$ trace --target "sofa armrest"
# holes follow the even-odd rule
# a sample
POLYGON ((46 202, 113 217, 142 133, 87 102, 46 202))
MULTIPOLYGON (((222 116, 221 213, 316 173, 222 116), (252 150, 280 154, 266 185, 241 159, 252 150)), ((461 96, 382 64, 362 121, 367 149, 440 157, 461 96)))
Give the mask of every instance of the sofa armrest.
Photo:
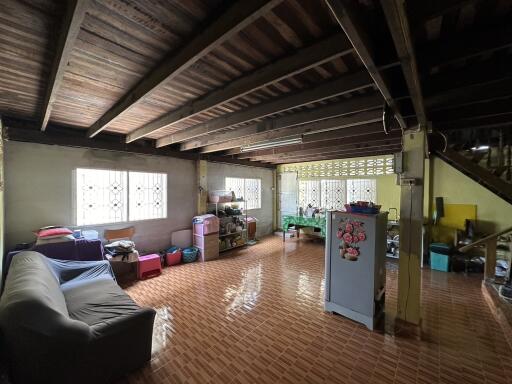
POLYGON ((71 281, 80 277, 80 278, 89 279, 101 276, 109 275, 114 281, 115 279, 110 263, 106 260, 100 261, 81 261, 61 260, 47 259, 49 264, 57 277, 61 285, 71 281))

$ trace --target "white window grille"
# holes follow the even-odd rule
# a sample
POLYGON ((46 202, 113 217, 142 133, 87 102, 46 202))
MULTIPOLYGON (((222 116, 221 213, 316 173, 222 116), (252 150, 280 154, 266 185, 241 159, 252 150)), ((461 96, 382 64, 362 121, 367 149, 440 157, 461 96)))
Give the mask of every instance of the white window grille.
POLYGON ((321 179, 321 207, 329 209, 340 209, 344 208, 344 204, 346 203, 345 180, 327 179, 321 179))
POLYGON ((166 218, 167 216, 167 175, 162 173, 129 172, 129 221, 166 218))
POLYGON ((376 184, 376 179, 347 179, 347 202, 362 201, 368 201, 375 202, 377 201, 376 184))
POLYGON ((123 171, 88 169, 77 169, 76 174, 76 219, 77 225, 85 225, 114 223, 126 221, 127 217, 127 172, 123 171))
POLYGON ((310 204, 314 207, 319 207, 321 202, 321 197, 320 180, 299 180, 299 206, 305 208, 310 204))
POLYGON ((243 198, 246 202, 246 209, 261 209, 261 180, 259 179, 240 178, 232 177, 225 177, 225 189, 234 192, 237 198, 243 198))
POLYGON ((314 207, 318 207, 330 209, 343 209, 345 204, 354 201, 369 201, 376 202, 376 179, 314 179, 310 180, 299 180, 299 206, 305 208, 310 204, 314 207))
POLYGON ((393 174, 393 156, 374 157, 357 159, 349 159, 327 160, 315 162, 288 164, 279 166, 279 172, 297 172, 299 179, 316 178, 322 178, 363 176, 371 177, 376 176, 393 174))

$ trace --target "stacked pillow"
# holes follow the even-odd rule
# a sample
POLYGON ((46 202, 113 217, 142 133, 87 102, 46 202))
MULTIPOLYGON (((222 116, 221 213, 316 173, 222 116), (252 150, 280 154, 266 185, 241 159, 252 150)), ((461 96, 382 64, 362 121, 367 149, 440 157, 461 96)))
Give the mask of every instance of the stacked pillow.
POLYGON ((70 241, 74 241, 75 239, 73 235, 73 231, 67 228, 59 226, 52 226, 46 227, 41 228, 35 232, 37 238, 36 245, 55 243, 70 241))

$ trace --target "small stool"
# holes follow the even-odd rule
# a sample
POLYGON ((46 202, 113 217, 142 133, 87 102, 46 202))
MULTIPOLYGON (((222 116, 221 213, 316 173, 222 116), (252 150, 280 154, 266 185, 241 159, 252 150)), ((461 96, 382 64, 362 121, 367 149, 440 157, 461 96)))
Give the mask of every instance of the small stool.
POLYGON ((149 254, 151 255, 139 256, 139 260, 138 277, 140 280, 160 275, 162 271, 160 255, 156 254, 149 254))

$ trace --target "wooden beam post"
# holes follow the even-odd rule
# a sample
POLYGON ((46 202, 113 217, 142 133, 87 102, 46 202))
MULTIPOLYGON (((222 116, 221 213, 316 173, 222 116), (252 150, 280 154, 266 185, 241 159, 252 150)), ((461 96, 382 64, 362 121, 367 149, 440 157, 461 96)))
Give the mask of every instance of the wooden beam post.
POLYGON ((41 130, 44 132, 48 123, 56 96, 62 82, 66 68, 68 64, 71 53, 89 4, 89 0, 71 0, 67 2, 67 7, 65 15, 63 19, 62 26, 55 51, 55 55, 50 72, 45 96, 43 102, 41 125, 41 130))
POLYGON ((485 281, 494 282, 495 278, 496 270, 496 259, 497 241, 497 237, 494 237, 486 242, 485 247, 485 266, 484 277, 485 281))
POLYGON ((88 129, 88 138, 94 137, 103 130, 124 112, 162 84, 175 78, 202 57, 224 43, 236 34, 283 1, 284 0, 257 0, 245 1, 241 0, 236 2, 224 13, 198 34, 179 51, 170 53, 161 63, 119 100, 88 129))
POLYGON ((358 9, 356 9, 358 2, 351 0, 325 0, 335 18, 344 31, 354 47, 358 55, 374 82, 393 112, 402 130, 406 128, 406 124, 394 99, 390 91, 390 85, 386 83, 375 62, 375 54, 371 46, 371 42, 369 38, 367 22, 359 14, 358 9))
POLYGON ((424 165, 426 140, 424 131, 406 131, 403 138, 405 165, 405 171, 402 175, 401 180, 400 225, 400 251, 398 285, 398 318, 407 322, 418 325, 420 320, 421 278, 422 240, 423 225, 424 165))
POLYGON ((417 118, 420 125, 424 130, 426 128, 427 122, 418 68, 406 10, 404 0, 380 0, 394 43, 401 65, 417 118))

